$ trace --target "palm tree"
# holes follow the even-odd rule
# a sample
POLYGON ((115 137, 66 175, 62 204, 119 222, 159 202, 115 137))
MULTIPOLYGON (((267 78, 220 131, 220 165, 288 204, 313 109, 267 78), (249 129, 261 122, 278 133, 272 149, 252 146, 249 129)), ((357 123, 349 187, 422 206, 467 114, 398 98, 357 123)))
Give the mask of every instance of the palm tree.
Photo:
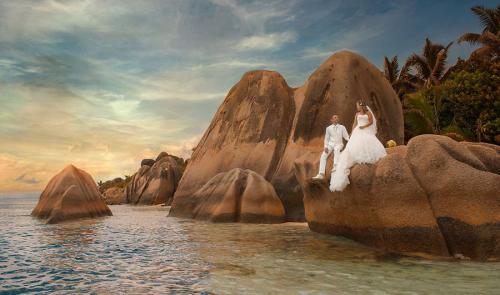
POLYGON ((407 141, 411 138, 418 135, 423 134, 434 134, 439 132, 436 129, 436 124, 434 112, 432 105, 428 103, 426 99, 417 93, 407 95, 403 109, 404 117, 405 133, 405 141, 407 141))
POLYGON ((391 59, 385 56, 384 59, 384 75, 391 85, 402 102, 406 93, 415 91, 417 87, 416 86, 414 77, 409 73, 409 66, 406 62, 401 70, 399 70, 399 65, 397 56, 395 56, 391 59))
POLYGON ((476 6, 471 9, 474 14, 478 16, 483 26, 483 30, 481 34, 475 33, 464 33, 458 40, 459 43, 463 42, 467 42, 473 45, 481 44, 482 46, 476 50, 471 54, 471 57, 479 56, 494 60, 499 59, 500 55, 500 5, 495 8, 486 8, 483 6, 476 6))
POLYGON ((427 37, 426 39, 422 54, 413 53, 407 60, 404 67, 408 71, 413 70, 415 75, 407 74, 415 80, 410 82, 418 88, 424 87, 429 88, 434 85, 439 85, 442 80, 447 77, 447 71, 445 71, 446 61, 449 49, 453 42, 451 42, 446 46, 436 43, 431 42, 427 37))
POLYGON ((395 85, 399 77, 399 69, 398 60, 397 56, 394 56, 390 61, 386 55, 384 58, 384 74, 386 78, 391 84, 391 85, 395 85))

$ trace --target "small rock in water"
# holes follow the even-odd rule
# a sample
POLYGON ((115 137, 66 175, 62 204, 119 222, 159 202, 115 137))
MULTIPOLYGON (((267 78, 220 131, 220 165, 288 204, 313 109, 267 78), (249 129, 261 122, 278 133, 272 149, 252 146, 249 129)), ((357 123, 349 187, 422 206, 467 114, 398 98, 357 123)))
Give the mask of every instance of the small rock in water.
POLYGON ((460 253, 456 253, 455 255, 454 253, 454 257, 455 259, 464 260, 470 260, 470 258, 460 253))
POLYGON ((48 223, 56 223, 68 220, 82 218, 93 218, 101 216, 112 216, 112 212, 101 197, 95 182, 91 175, 84 171, 72 165, 69 165, 51 179, 42 193, 36 206, 30 215, 43 219, 48 223))

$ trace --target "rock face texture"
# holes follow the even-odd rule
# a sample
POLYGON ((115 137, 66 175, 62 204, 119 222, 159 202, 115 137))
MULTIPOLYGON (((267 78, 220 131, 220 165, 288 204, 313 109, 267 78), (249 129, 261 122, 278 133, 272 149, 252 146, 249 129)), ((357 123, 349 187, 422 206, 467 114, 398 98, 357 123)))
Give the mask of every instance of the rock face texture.
POLYGON ((112 214, 105 202, 101 198, 95 182, 90 174, 71 165, 69 165, 51 179, 42 193, 36 206, 30 215, 46 220, 47 223, 57 223, 63 221, 81 218, 90 218, 104 216, 111 216, 112 214))
POLYGON ((217 174, 198 190, 194 193, 192 198, 188 199, 183 199, 189 202, 176 207, 172 213, 173 216, 220 222, 274 223, 285 221, 285 211, 281 201, 277 195, 272 185, 260 175, 253 171, 235 168, 229 171, 217 174))
POLYGON ((294 89, 289 87, 284 79, 279 73, 270 71, 254 71, 246 73, 236 85, 231 89, 193 153, 183 177, 175 194, 171 212, 186 211, 182 207, 194 200, 193 194, 217 174, 235 168, 250 169, 261 175, 273 185, 285 208, 287 221, 304 221, 303 193, 294 173, 294 163, 296 159, 309 160, 318 158, 323 146, 324 129, 329 125, 329 118, 334 114, 340 115, 341 122, 350 131, 355 113, 355 102, 363 98, 373 110, 379 121, 379 136, 383 143, 392 138, 399 143, 403 143, 403 117, 399 99, 380 71, 361 56, 347 51, 342 51, 333 55, 320 66, 309 78, 303 86, 294 89))
POLYGON ((165 152, 161 152, 151 166, 149 162, 143 165, 132 177, 125 189, 125 199, 126 203, 137 205, 143 205, 170 204, 175 191, 182 176, 184 168, 184 163, 183 159, 170 155, 165 152))
POLYGON ((151 166, 150 167, 154 165, 155 161, 154 159, 143 159, 141 162, 141 167, 145 165, 147 166, 151 166))
POLYGON ((103 182, 100 181, 98 184, 98 188, 100 193, 102 197, 108 205, 117 205, 126 203, 126 197, 125 199, 124 189, 127 184, 129 180, 129 176, 124 179, 119 177, 114 179, 103 182))
POLYGON ((500 260, 500 147, 486 144, 457 142, 445 136, 423 135, 411 139, 407 145, 388 149, 388 155, 374 165, 357 165, 352 168, 350 176, 351 183, 343 192, 330 193, 327 181, 313 181, 309 178, 314 175, 317 164, 305 161, 296 163, 295 172, 303 188, 306 217, 311 229, 315 231, 344 236, 363 243, 389 251, 423 253, 439 256, 464 256, 479 260, 500 260))
POLYGON ((102 196, 107 205, 116 205, 125 204, 126 200, 125 196, 124 189, 119 187, 113 187, 106 189, 102 194, 102 196))

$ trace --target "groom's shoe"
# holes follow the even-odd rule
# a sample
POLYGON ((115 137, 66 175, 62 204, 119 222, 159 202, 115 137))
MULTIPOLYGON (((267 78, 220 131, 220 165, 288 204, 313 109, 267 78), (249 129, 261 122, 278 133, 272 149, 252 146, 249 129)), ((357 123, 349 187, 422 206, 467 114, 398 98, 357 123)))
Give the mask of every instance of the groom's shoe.
POLYGON ((324 179, 324 175, 323 174, 319 174, 317 175, 311 179, 315 180, 320 180, 324 179))

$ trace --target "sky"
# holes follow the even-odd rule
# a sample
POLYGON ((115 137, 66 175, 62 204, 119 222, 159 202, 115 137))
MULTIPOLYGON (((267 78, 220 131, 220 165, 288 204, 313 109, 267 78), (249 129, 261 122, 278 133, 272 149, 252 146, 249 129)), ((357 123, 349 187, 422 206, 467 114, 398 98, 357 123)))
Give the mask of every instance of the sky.
MULTIPOLYGON (((229 89, 248 71, 258 69, 276 70, 284 76, 290 86, 297 87, 330 55, 341 49, 349 49, 362 55, 381 68, 384 56, 398 55, 401 63, 413 52, 420 52, 426 37, 443 44, 456 40, 463 32, 480 32, 480 22, 469 10, 474 5, 497 6, 500 1, 380 1, 288 0, 284 1, 190 0, 139 1, 91 0, 64 1, 60 0, 0 0, 0 192, 41 191, 50 178, 68 164, 72 163, 93 175, 96 181, 132 174, 137 170, 141 159, 154 157, 162 151, 188 158, 229 89)), ((467 57, 473 48, 466 45, 454 45, 451 49, 449 61, 454 62, 458 56, 467 57)))

